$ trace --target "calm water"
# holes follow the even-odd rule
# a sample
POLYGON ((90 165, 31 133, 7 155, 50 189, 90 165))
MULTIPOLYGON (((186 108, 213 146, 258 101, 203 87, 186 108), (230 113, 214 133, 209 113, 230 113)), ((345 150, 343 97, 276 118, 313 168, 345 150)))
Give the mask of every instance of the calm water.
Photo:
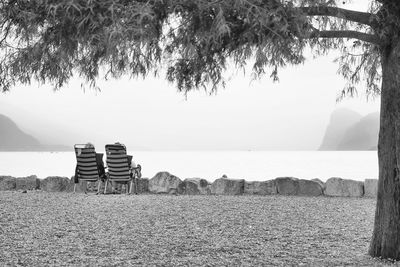
MULTIPOLYGON (((160 152, 150 151, 137 151, 133 153, 135 162, 141 164, 143 177, 153 177, 158 171, 167 171, 181 178, 198 177, 204 178, 211 182, 225 174, 231 178, 243 178, 249 181, 266 180, 284 176, 291 176, 306 179, 319 178, 324 181, 331 177, 339 177, 357 180, 361 180, 378 177, 377 151, 292 151, 207 151, 164 151, 160 152)), ((64 176, 71 177, 74 173, 76 161, 74 152, 0 152, 0 175, 24 176, 31 175, 37 175, 40 179, 49 176, 64 176)))

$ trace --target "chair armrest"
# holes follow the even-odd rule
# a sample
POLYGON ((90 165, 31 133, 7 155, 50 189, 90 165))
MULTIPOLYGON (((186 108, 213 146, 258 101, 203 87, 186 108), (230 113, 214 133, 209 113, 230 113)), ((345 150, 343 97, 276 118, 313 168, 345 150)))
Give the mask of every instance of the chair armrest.
POLYGON ((138 163, 137 167, 132 167, 131 170, 135 177, 136 178, 141 178, 141 165, 139 164, 138 163))

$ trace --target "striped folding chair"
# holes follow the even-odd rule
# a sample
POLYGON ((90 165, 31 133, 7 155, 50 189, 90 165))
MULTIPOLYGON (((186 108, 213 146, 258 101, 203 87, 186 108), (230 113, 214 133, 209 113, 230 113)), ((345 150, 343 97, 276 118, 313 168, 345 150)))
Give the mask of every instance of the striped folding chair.
MULTIPOLYGON (((105 174, 104 165, 102 160, 103 154, 99 153, 96 153, 95 148, 92 144, 75 144, 74 148, 77 161, 75 175, 74 194, 76 190, 76 186, 79 181, 94 182, 98 181, 98 186, 97 193, 99 193, 101 181, 106 178, 105 174)), ((87 190, 87 185, 86 183, 85 194, 87 190)))
POLYGON ((107 173, 107 177, 104 194, 106 191, 108 182, 125 183, 129 185, 130 184, 128 193, 131 194, 133 185, 135 178, 135 173, 132 168, 131 165, 132 156, 127 155, 126 148, 123 144, 115 143, 117 144, 109 144, 105 146, 106 154, 107 173))

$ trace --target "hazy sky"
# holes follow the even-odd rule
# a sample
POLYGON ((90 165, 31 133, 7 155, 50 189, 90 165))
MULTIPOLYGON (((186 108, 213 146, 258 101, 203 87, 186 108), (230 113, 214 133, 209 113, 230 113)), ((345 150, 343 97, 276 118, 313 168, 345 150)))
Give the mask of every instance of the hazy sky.
POLYGON ((156 149, 290 149, 295 150, 299 149, 316 150, 320 144, 331 113, 338 107, 347 107, 362 114, 379 111, 379 99, 368 102, 360 89, 360 98, 345 100, 336 104, 336 98, 345 81, 337 74, 337 65, 332 63, 333 57, 318 58, 314 60, 310 57, 306 64, 288 68, 281 71, 279 83, 273 83, 268 77, 252 82, 249 75, 245 76, 241 73, 232 76, 225 89, 221 88, 216 95, 209 96, 202 91, 189 93, 187 99, 161 77, 158 79, 150 77, 145 80, 132 80, 124 79, 100 82, 101 92, 80 89, 80 81, 73 81, 59 92, 53 92, 50 86, 15 87, 10 93, 0 95, 0 113, 9 116, 22 128, 40 139, 44 143, 60 143, 71 146, 76 143, 92 142, 99 148, 104 148, 104 144, 119 141, 129 146, 156 149))

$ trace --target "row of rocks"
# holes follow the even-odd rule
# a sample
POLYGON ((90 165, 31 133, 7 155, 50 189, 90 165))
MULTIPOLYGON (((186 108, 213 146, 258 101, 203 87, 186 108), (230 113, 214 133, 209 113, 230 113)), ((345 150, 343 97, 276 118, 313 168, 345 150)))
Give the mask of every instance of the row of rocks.
MULTIPOLYGON (((0 176, 0 191, 13 190, 23 191, 32 190, 40 190, 50 192, 73 192, 75 184, 74 183, 74 177, 69 178, 65 177, 54 176, 48 177, 44 179, 39 179, 36 175, 31 175, 33 176, 21 177, 16 178, 11 176, 0 176)), ((98 189, 98 182, 93 183, 81 181, 77 185, 75 189, 76 192, 96 192, 98 189)), ((139 185, 137 190, 143 192, 148 192, 148 179, 141 179, 135 184, 139 185)), ((107 192, 111 192, 113 186, 109 183, 107 187, 107 192)), ((103 193, 104 191, 104 183, 100 184, 103 193)), ((120 190, 121 186, 117 186, 117 190, 120 190)))
MULTIPOLYGON (((187 195, 277 195, 316 196, 359 197, 376 197, 378 180, 376 179, 367 179, 363 182, 333 177, 328 179, 325 183, 318 179, 308 180, 291 177, 281 177, 266 181, 246 181, 243 179, 228 179, 226 176, 218 179, 211 183, 204 179, 200 178, 188 178, 182 181, 181 179, 167 172, 159 172, 152 179, 144 178, 136 180, 135 185, 134 192, 141 194, 143 193, 187 195)), ((0 176, 0 191, 5 190, 41 190, 51 192, 70 192, 74 190, 73 176, 70 178, 57 176, 40 179, 33 175, 33 176, 15 178, 10 176, 0 176)), ((76 188, 76 192, 91 191, 97 191, 99 184, 95 183, 80 182, 76 188)), ((111 192, 111 183, 108 184, 107 192, 111 192)), ((100 184, 101 191, 104 191, 104 183, 100 184)), ((115 189, 122 191, 121 185, 115 189)))
POLYGON ((48 177, 44 179, 39 179, 36 175, 31 175, 33 176, 21 177, 16 178, 11 176, 0 176, 0 191, 11 190, 40 190, 52 192, 73 191, 73 184, 69 178, 63 177, 53 176, 55 177, 48 177))
POLYGON ((177 177, 166 172, 160 172, 148 182, 148 193, 178 194, 197 195, 271 195, 279 194, 284 195, 311 196, 319 196, 323 195, 328 196, 353 197, 377 197, 378 179, 367 179, 363 182, 333 177, 328 179, 326 183, 318 179, 307 180, 290 177, 280 177, 272 180, 264 181, 246 181, 243 179, 236 179, 220 178, 211 183, 204 179, 198 178, 189 178, 182 181, 177 177))

